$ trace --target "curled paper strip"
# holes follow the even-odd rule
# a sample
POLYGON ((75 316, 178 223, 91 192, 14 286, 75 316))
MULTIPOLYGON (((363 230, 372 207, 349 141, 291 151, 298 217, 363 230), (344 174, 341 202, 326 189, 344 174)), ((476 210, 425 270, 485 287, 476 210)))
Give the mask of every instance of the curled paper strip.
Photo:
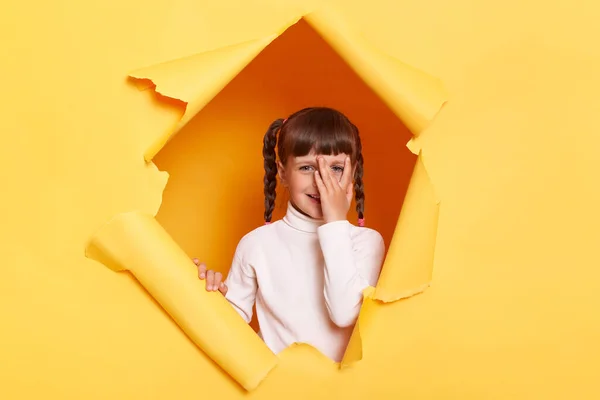
POLYGON ((417 137, 431 122, 446 100, 447 95, 441 81, 378 50, 367 42, 353 30, 349 26, 344 19, 340 18, 332 6, 327 4, 320 9, 306 16, 307 21, 335 50, 364 81, 367 85, 371 87, 386 104, 411 131, 417 137))
POLYGON ((426 289, 432 278, 434 256, 439 213, 439 204, 431 181, 427 173, 421 154, 419 154, 397 224, 376 289, 372 296, 376 299, 386 302, 395 301, 415 295, 426 289))
POLYGON ((376 288, 370 287, 364 291, 364 299, 359 318, 342 362, 342 366, 348 366, 362 359, 361 327, 368 325, 370 310, 376 302, 392 302, 408 298, 422 292, 429 286, 432 276, 439 210, 439 203, 436 199, 432 184, 425 169, 421 155, 419 155, 411 179, 396 228, 376 288))
POLYGON ((257 387, 277 362, 277 358, 252 329, 230 305, 220 293, 206 291, 197 276, 197 269, 191 260, 152 216, 137 211, 118 215, 102 227, 92 238, 86 250, 86 256, 100 262, 114 271, 129 271, 174 320, 199 348, 203 351, 246 390, 251 390, 257 387))

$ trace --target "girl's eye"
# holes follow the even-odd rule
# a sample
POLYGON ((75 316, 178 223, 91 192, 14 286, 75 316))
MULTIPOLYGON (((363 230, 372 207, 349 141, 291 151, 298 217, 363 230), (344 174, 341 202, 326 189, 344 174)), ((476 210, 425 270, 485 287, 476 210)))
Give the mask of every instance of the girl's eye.
MULTIPOLYGON (((334 173, 343 173, 344 168, 340 166, 332 166, 331 168, 334 173)), ((310 171, 315 169, 315 167, 308 165, 306 166, 302 166, 298 169, 301 171, 310 171)))

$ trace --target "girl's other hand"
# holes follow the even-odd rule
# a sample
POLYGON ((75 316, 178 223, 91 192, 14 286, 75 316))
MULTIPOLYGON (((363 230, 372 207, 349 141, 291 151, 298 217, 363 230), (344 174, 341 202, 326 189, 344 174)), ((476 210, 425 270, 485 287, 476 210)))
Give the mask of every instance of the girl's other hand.
POLYGON ((323 157, 318 157, 319 170, 315 172, 315 178, 319 192, 323 217, 326 223, 342 220, 346 220, 351 203, 353 194, 352 179, 352 169, 350 163, 350 158, 346 157, 344 164, 344 169, 340 181, 332 174, 329 166, 323 157))
POLYGON ((214 291, 219 290, 224 296, 227 292, 228 288, 222 280, 222 275, 220 272, 216 272, 212 270, 208 270, 205 264, 200 262, 196 257, 192 260, 198 269, 198 277, 202 280, 206 279, 206 291, 214 291))

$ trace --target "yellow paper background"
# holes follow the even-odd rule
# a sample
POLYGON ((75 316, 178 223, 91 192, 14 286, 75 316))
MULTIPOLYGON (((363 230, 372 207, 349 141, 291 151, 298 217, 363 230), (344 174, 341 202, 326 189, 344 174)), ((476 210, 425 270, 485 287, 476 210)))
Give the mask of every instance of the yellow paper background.
MULTIPOLYGON (((364 360, 342 371, 304 346, 295 346, 282 355, 279 365, 251 396, 267 399, 283 394, 324 398, 334 395, 427 398, 596 398, 600 335, 598 229, 598 90, 598 6, 591 2, 557 2, 552 6, 512 1, 492 6, 472 1, 453 2, 423 1, 396 5, 377 1, 347 4, 343 11, 365 38, 399 59, 443 79, 452 96, 433 126, 417 140, 441 204, 432 287, 422 294, 403 301, 371 307, 367 329, 361 329, 364 360)), ((0 350, 0 398, 196 398, 200 396, 242 397, 245 393, 193 345, 139 286, 127 275, 118 275, 83 257, 83 249, 91 234, 116 214, 134 209, 157 213, 167 175, 142 162, 142 154, 179 120, 180 110, 155 100, 150 92, 141 94, 124 82, 126 72, 226 45, 267 36, 313 5, 274 2, 163 3, 105 2, 98 6, 60 0, 51 4, 11 4, 3 10, 0 35, 5 55, 0 79, 4 93, 1 110, 4 145, 0 150, 3 191, 1 311, 3 326, 0 350)))
MULTIPOLYGON (((439 207, 421 155, 415 165, 415 156, 406 149, 398 153, 410 135, 406 124, 416 136, 429 124, 445 100, 445 93, 439 80, 419 71, 380 51, 360 38, 337 9, 329 5, 313 11, 276 35, 221 48, 147 67, 132 74, 141 89, 153 89, 159 99, 182 109, 182 119, 145 153, 171 176, 156 220, 147 214, 129 213, 119 215, 92 237, 87 255, 116 271, 129 270, 192 340, 244 389, 253 391, 278 362, 257 335, 232 314, 232 307, 219 296, 202 291, 202 283, 193 277, 194 268, 182 249, 199 257, 225 275, 234 250, 241 236, 261 222, 255 218, 263 214, 263 195, 259 190, 263 174, 256 168, 262 164, 260 151, 247 151, 261 146, 264 129, 276 115, 287 115, 306 106, 327 105, 341 110, 360 126, 363 138, 363 155, 370 167, 363 177, 367 181, 369 225, 380 231, 393 249, 383 268, 374 300, 393 301, 424 291, 431 279, 439 207), (392 191, 386 177, 395 176, 392 191), (284 68, 277 67, 282 60, 286 60, 284 68), (403 209, 396 224, 400 204, 403 209)), ((361 327, 356 327, 344 358, 344 367, 362 359, 361 327)), ((285 209, 285 201, 279 200, 278 215, 285 209)), ((305 345, 303 351, 317 351, 305 345)), ((364 311, 360 321, 369 317, 364 311)))

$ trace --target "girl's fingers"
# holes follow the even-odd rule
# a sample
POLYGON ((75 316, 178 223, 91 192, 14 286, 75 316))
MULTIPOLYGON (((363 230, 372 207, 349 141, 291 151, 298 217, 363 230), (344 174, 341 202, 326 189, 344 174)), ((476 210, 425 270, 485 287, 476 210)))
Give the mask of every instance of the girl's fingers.
POLYGON ((214 279, 215 275, 214 271, 210 270, 208 270, 206 274, 206 290, 210 291, 214 283, 214 279))
POLYGON ((345 189, 351 184, 352 180, 352 170, 350 162, 350 157, 346 157, 344 163, 344 167, 340 183, 341 188, 345 189))
POLYGON ((220 293, 226 294, 227 290, 226 286, 223 282, 223 276, 221 272, 216 272, 212 270, 207 270, 205 263, 200 263, 198 259, 194 257, 193 262, 198 266, 198 277, 202 280, 206 279, 206 291, 214 291, 218 290, 222 292, 220 293))
POLYGON ((346 192, 346 196, 349 203, 351 203, 354 195, 353 185, 351 183, 347 185, 346 192))
POLYGON ((224 282, 221 282, 219 286, 219 291, 224 295, 226 295, 228 290, 228 288, 225 284, 224 282))
POLYGON ((314 174, 315 180, 320 194, 323 195, 326 191, 325 185, 321 176, 320 172, 317 169, 314 174))
POLYGON ((217 291, 222 283, 222 275, 220 272, 216 272, 215 275, 214 282, 211 288, 212 291, 217 291))
POLYGON ((206 265, 202 263, 196 265, 198 265, 198 275, 199 279, 205 279, 206 275, 206 265))
POLYGON ((206 291, 214 291, 218 290, 222 292, 220 293, 226 294, 227 288, 223 281, 223 276, 221 272, 216 272, 212 270, 207 270, 205 264, 201 263, 198 267, 198 274, 200 279, 206 279, 206 291))
POLYGON ((331 177, 327 168, 327 165, 325 159, 319 156, 318 160, 319 170, 319 174, 325 187, 329 190, 333 189, 332 188, 331 181, 331 177))

